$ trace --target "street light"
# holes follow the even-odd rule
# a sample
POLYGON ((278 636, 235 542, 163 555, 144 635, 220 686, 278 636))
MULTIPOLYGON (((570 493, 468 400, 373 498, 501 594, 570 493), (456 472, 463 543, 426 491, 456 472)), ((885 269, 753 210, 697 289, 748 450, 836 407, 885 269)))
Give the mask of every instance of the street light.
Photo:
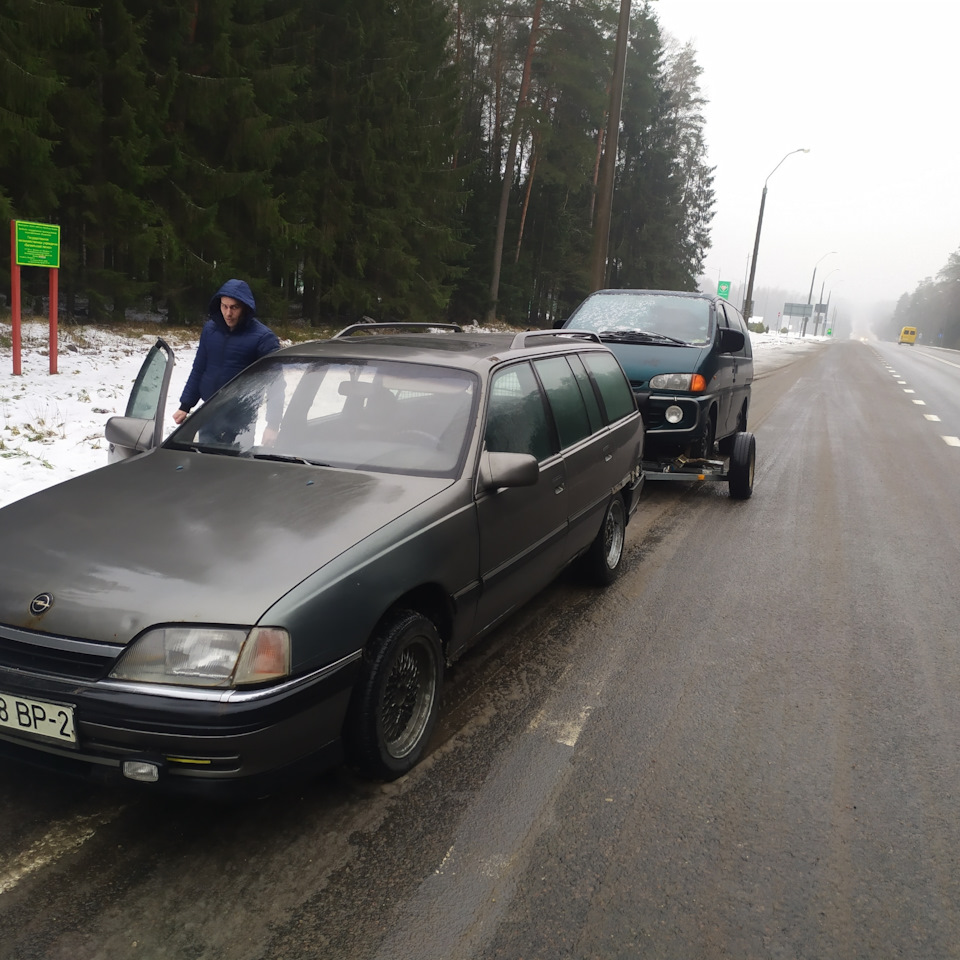
POLYGON ((753 305, 752 301, 756 266, 767 188, 767 183, 782 163, 790 156, 796 153, 810 153, 809 148, 799 148, 786 154, 766 178, 762 193, 755 240, 748 284, 745 298, 742 307, 742 311, 745 319, 748 323, 752 315, 753 305))
MULTIPOLYGON (((807 307, 809 307, 812 302, 812 295, 816 272, 817 267, 821 261, 830 255, 836 254, 838 251, 829 251, 822 256, 815 264, 812 275, 810 289, 808 295, 807 307)), ((807 316, 805 313, 801 326, 801 337, 805 336, 805 334, 807 323, 807 316)))

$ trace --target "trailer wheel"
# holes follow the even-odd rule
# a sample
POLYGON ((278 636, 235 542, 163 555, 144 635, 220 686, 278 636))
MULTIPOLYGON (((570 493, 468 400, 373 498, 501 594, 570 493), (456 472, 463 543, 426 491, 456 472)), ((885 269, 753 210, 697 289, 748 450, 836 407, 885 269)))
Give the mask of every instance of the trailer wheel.
POLYGON ((747 432, 741 432, 734 435, 729 464, 728 477, 729 494, 732 498, 742 500, 748 499, 752 495, 754 481, 756 454, 756 447, 754 434, 747 432))

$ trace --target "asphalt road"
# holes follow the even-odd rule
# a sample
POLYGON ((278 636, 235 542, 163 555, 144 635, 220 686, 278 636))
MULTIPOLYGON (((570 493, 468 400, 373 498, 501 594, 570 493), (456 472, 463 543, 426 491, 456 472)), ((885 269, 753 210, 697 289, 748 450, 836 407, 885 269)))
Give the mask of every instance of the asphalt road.
POLYGON ((567 574, 452 670, 433 751, 411 775, 389 786, 364 782, 342 769, 300 789, 243 806, 212 806, 97 790, 10 768, 0 770, 0 958, 202 960, 582 958, 938 958, 960 957, 960 725, 957 572, 960 567, 960 356, 927 348, 841 342, 815 347, 783 366, 766 365, 755 384, 751 422, 759 446, 755 494, 749 502, 732 501, 721 484, 650 484, 629 533, 626 570, 607 592, 586 589, 567 574))

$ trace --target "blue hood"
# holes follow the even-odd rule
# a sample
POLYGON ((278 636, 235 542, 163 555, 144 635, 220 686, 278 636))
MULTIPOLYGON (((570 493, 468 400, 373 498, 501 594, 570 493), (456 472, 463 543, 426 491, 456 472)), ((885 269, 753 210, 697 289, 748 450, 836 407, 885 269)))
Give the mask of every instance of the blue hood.
POLYGON ((256 303, 250 287, 246 281, 235 279, 228 279, 211 299, 208 308, 208 312, 211 317, 216 319, 221 317, 220 308, 220 297, 225 296, 230 297, 243 303, 250 310, 244 319, 245 321, 254 316, 256 311, 256 303))

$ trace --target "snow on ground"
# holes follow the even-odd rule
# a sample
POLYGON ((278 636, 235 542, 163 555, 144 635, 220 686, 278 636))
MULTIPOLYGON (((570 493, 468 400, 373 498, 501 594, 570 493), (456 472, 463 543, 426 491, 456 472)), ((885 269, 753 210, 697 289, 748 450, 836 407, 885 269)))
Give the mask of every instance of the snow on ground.
MULTIPOLYGON (((168 395, 166 422, 168 433, 173 427, 172 416, 192 363, 199 330, 161 330, 134 335, 94 327, 60 326, 57 374, 50 374, 47 323, 23 323, 21 334, 21 376, 13 375, 10 323, 0 323, 0 506, 71 477, 107 464, 107 444, 103 435, 104 425, 112 415, 123 415, 129 393, 145 355, 160 334, 171 345, 176 357, 168 395)), ((811 337, 803 339, 753 334, 752 340, 759 364, 766 355, 805 351, 817 341, 811 337)))

